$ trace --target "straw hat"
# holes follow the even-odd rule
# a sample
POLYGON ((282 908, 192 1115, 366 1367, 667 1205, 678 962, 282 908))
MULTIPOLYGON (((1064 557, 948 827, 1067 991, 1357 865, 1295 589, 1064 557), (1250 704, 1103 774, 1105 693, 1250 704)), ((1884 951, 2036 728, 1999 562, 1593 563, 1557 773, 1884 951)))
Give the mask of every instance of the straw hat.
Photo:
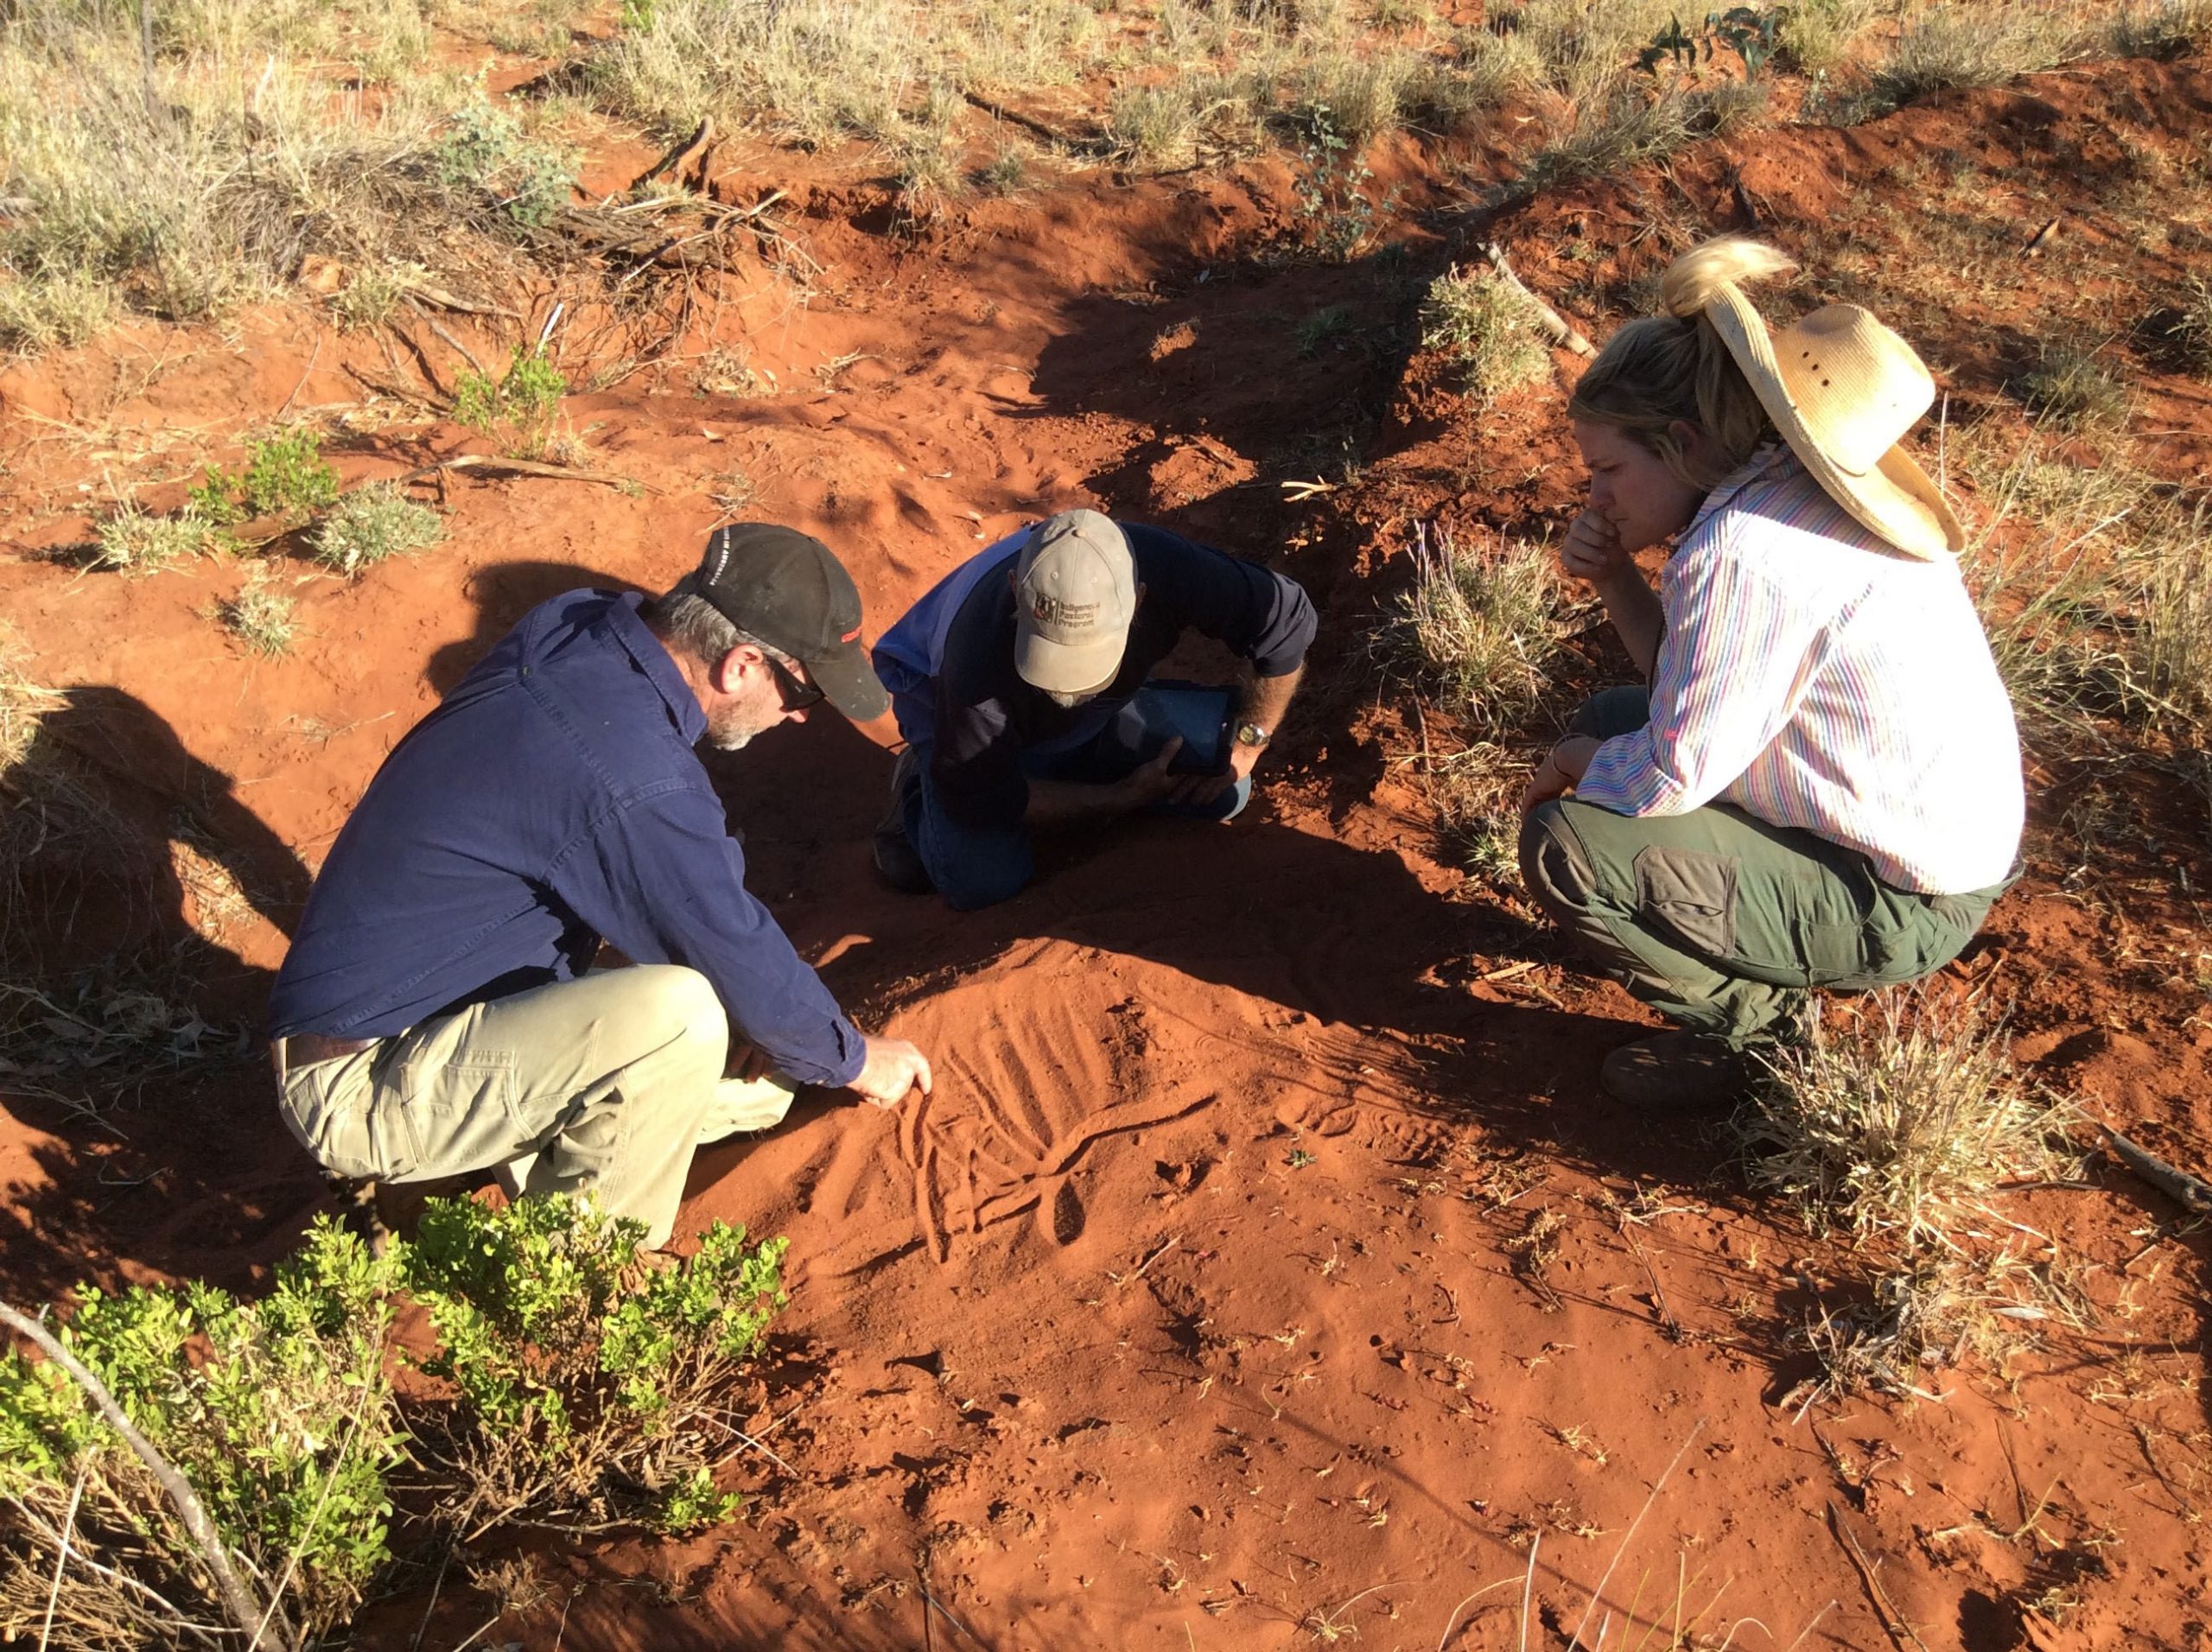
POLYGON ((1932 376, 1908 343, 1866 309, 1846 304, 1828 305, 1774 334, 1735 283, 1727 281, 1709 296, 1703 309, 1780 434, 1825 491, 1861 524, 1901 550, 1929 561, 1959 551, 1964 541, 1961 528, 1931 479, 1898 443, 1934 403, 1932 376))

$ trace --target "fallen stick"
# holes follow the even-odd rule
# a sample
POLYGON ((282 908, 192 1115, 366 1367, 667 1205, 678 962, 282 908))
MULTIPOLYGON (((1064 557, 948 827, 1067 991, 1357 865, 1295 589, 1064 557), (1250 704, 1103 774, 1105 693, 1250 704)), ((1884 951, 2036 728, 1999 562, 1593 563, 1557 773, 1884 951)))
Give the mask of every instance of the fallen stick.
POLYGON ((1844 1545, 1876 1608, 1878 1618, 1885 1633, 1902 1652, 1908 1637, 1919 1652, 1930 1652, 1926 1644, 1891 1602, 1880 1585, 1875 1571, 1833 1499, 1827 1504, 1831 1528, 1844 1545))
POLYGON ((425 314, 423 318, 434 334, 461 355, 480 378, 488 378, 480 362, 462 342, 434 318, 425 314))
POLYGON ((2212 1185, 2172 1166, 2146 1150, 2120 1132, 2107 1126, 2103 1127, 2112 1150, 2134 1174, 2196 1216, 2212 1216, 2212 1185))
POLYGON ((626 490, 635 487, 655 494, 660 491, 629 477, 606 473, 583 471, 539 461, 486 454, 461 454, 425 466, 389 480, 396 486, 403 486, 441 473, 467 469, 477 469, 599 484, 626 490))
POLYGON ((1540 324, 1551 339, 1579 356, 1592 357, 1596 350, 1589 339, 1529 288, 1510 268, 1502 248, 1495 242, 1485 243, 1483 252, 1500 278, 1526 299, 1536 314, 1540 324))
POLYGON ((2025 258, 2037 258, 2054 236, 2060 226, 2061 216, 2054 216, 2039 229, 2023 249, 2022 257, 2025 258))
POLYGON ((499 306, 463 299, 439 287, 417 280, 408 283, 406 291, 410 297, 424 299, 441 308, 462 314, 497 316, 510 319, 519 319, 518 313, 499 306))
POLYGON ((260 1625, 275 1625, 282 1644, 292 1645, 297 1637, 273 1601, 264 1607, 235 1571, 220 1536, 192 1486, 132 1423, 100 1380, 38 1322, 5 1303, 0 1303, 0 1321, 29 1340, 74 1380, 130 1450, 155 1476, 182 1522, 200 1559, 209 1567, 233 1625, 248 1636, 260 1639, 260 1625))

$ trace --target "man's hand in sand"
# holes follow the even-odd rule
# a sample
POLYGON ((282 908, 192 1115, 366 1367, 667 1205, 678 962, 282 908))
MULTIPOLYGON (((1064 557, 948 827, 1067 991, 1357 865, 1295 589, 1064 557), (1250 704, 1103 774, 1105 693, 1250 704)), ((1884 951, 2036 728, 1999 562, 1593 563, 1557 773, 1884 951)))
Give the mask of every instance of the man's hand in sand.
POLYGON ((874 1105, 887 1109, 899 1106, 916 1085, 926 1096, 932 1089, 932 1073, 929 1060, 915 1045, 903 1040, 870 1037, 866 1039, 867 1056, 863 1068, 849 1087, 874 1105))

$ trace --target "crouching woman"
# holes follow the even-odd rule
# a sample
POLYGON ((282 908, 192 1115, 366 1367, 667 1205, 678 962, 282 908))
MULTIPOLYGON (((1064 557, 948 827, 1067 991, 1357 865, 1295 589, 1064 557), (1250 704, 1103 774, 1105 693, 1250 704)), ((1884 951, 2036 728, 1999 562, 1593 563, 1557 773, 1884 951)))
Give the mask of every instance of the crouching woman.
POLYGON ((1742 1087, 1745 1050, 1788 1026, 1811 988, 1868 988, 1923 977, 1957 956, 2014 874, 2024 801, 2014 715, 1955 562, 1961 531, 1935 485, 1898 444, 1933 403, 1933 380, 1910 346, 1863 308, 1836 304, 1771 334, 1741 286, 1791 266, 1770 247, 1731 238, 1694 249, 1665 273, 1662 315, 1624 326, 1584 374, 1569 404, 1573 434, 1591 477, 1587 505, 1563 543, 1562 567, 1592 585, 1647 684, 1596 695, 1527 785, 1520 855, 1530 893, 1607 971, 1677 1026, 1610 1054, 1602 1077, 1617 1099, 1657 1107, 1719 1098, 1742 1087), (1680 536, 1656 593, 1630 560, 1635 552, 1680 536))

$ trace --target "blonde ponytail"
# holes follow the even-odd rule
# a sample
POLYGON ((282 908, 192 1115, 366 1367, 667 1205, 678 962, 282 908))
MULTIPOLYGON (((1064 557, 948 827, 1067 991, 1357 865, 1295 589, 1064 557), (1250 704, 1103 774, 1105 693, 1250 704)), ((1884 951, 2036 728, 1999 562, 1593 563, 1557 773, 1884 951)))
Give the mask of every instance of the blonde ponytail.
POLYGON ((1707 242, 1673 261, 1661 280, 1662 315, 1625 324, 1606 344, 1576 386, 1568 408, 1570 418, 1621 429, 1661 458, 1674 473, 1693 486, 1709 488, 1745 462, 1762 442, 1777 439, 1764 409, 1703 312, 1724 289, 1795 269, 1794 262, 1773 247, 1731 236, 1707 242), (1694 465, 1669 431, 1678 420, 1703 430, 1715 455, 1711 464, 1694 465))

